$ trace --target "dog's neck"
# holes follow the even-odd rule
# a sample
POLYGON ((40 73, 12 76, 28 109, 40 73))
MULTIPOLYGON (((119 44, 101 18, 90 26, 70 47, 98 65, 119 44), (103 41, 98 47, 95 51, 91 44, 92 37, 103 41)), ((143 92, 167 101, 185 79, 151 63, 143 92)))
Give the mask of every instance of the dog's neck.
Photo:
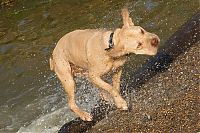
POLYGON ((116 29, 113 33, 112 31, 106 32, 104 40, 105 40, 104 42, 106 47, 105 50, 108 56, 110 56, 112 58, 119 58, 127 54, 125 53, 124 49, 124 46, 122 45, 117 45, 119 44, 119 40, 118 35, 120 31, 120 29, 116 29), (109 46, 110 44, 108 43, 112 43, 113 45, 110 49, 109 46), (112 37, 112 42, 110 42, 110 40, 112 37))

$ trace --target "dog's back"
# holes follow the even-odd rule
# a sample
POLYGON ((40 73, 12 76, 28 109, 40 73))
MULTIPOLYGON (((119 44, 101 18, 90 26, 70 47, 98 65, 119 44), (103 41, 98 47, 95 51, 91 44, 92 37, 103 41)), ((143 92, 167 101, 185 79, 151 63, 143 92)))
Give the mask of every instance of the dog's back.
POLYGON ((53 58, 60 57, 65 58, 65 60, 66 60, 74 64, 75 64, 80 67, 84 68, 88 68, 87 51, 87 45, 88 43, 95 35, 100 34, 101 34, 101 32, 97 30, 85 29, 87 30, 76 30, 67 34, 60 39, 57 44, 56 47, 53 52, 53 58))

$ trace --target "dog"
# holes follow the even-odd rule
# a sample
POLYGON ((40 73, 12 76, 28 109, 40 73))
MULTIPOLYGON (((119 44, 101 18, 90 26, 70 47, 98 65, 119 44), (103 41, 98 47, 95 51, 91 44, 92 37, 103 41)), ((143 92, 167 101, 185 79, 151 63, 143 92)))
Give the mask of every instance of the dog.
MULTIPOLYGON (((117 108, 124 110, 128 109, 126 101, 120 96, 120 79, 122 72, 122 67, 126 61, 126 55, 133 53, 137 54, 154 55, 157 53, 158 45, 160 41, 159 37, 155 34, 147 32, 143 28, 139 26, 135 26, 132 20, 129 16, 128 8, 124 8, 122 11, 123 24, 122 28, 118 28, 113 31, 109 31, 101 29, 94 29, 76 30, 69 33, 63 36, 58 42, 54 50, 50 59, 50 69, 55 71, 56 75, 60 80, 62 84, 67 95, 68 103, 70 109, 84 121, 92 121, 92 116, 88 113, 82 110, 76 105, 74 95, 75 97, 75 87, 76 89, 74 78, 77 74, 82 74, 88 77, 91 82, 99 88, 107 92, 112 98, 117 108), (102 80, 102 76, 106 74, 111 71, 115 71, 112 78, 112 85, 102 80)), ((107 96, 102 95, 103 98, 107 96)))

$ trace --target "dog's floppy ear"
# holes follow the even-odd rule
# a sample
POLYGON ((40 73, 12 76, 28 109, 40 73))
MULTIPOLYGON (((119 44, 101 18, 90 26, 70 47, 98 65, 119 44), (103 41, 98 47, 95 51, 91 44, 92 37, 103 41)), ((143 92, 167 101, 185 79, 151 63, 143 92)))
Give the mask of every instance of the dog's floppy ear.
POLYGON ((122 13, 123 23, 125 27, 133 26, 135 24, 131 21, 133 20, 129 17, 129 13, 127 8, 123 8, 122 11, 122 13))

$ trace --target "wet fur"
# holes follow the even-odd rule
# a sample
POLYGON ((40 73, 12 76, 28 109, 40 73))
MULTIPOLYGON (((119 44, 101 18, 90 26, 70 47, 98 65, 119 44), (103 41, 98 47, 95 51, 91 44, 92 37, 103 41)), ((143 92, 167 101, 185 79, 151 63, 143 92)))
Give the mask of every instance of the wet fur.
MULTIPOLYGON (((155 55, 157 52, 157 46, 160 40, 157 35, 147 32, 143 28, 139 26, 135 26, 130 17, 127 9, 122 9, 123 24, 123 28, 117 28, 114 32, 113 40, 114 44, 114 47, 108 51, 106 50, 109 44, 108 42, 110 35, 113 31, 109 31, 105 30, 97 29, 75 30, 67 34, 60 39, 57 44, 50 59, 50 69, 55 71, 56 74, 61 81, 67 95, 68 101, 69 106, 71 110, 83 120, 90 121, 92 120, 92 116, 88 113, 82 110, 76 105, 74 97, 75 90, 76 86, 75 84, 74 77, 78 74, 82 74, 88 77, 92 83, 101 89, 109 93, 118 109, 127 110, 127 104, 125 100, 120 96, 120 79, 122 71, 122 67, 126 60, 126 55, 132 53, 138 54, 155 55), (110 72, 110 70, 114 72, 112 80, 113 81, 112 86, 101 79, 102 76, 110 72)), ((107 99, 106 95, 103 93, 101 93, 102 98, 107 99)))

